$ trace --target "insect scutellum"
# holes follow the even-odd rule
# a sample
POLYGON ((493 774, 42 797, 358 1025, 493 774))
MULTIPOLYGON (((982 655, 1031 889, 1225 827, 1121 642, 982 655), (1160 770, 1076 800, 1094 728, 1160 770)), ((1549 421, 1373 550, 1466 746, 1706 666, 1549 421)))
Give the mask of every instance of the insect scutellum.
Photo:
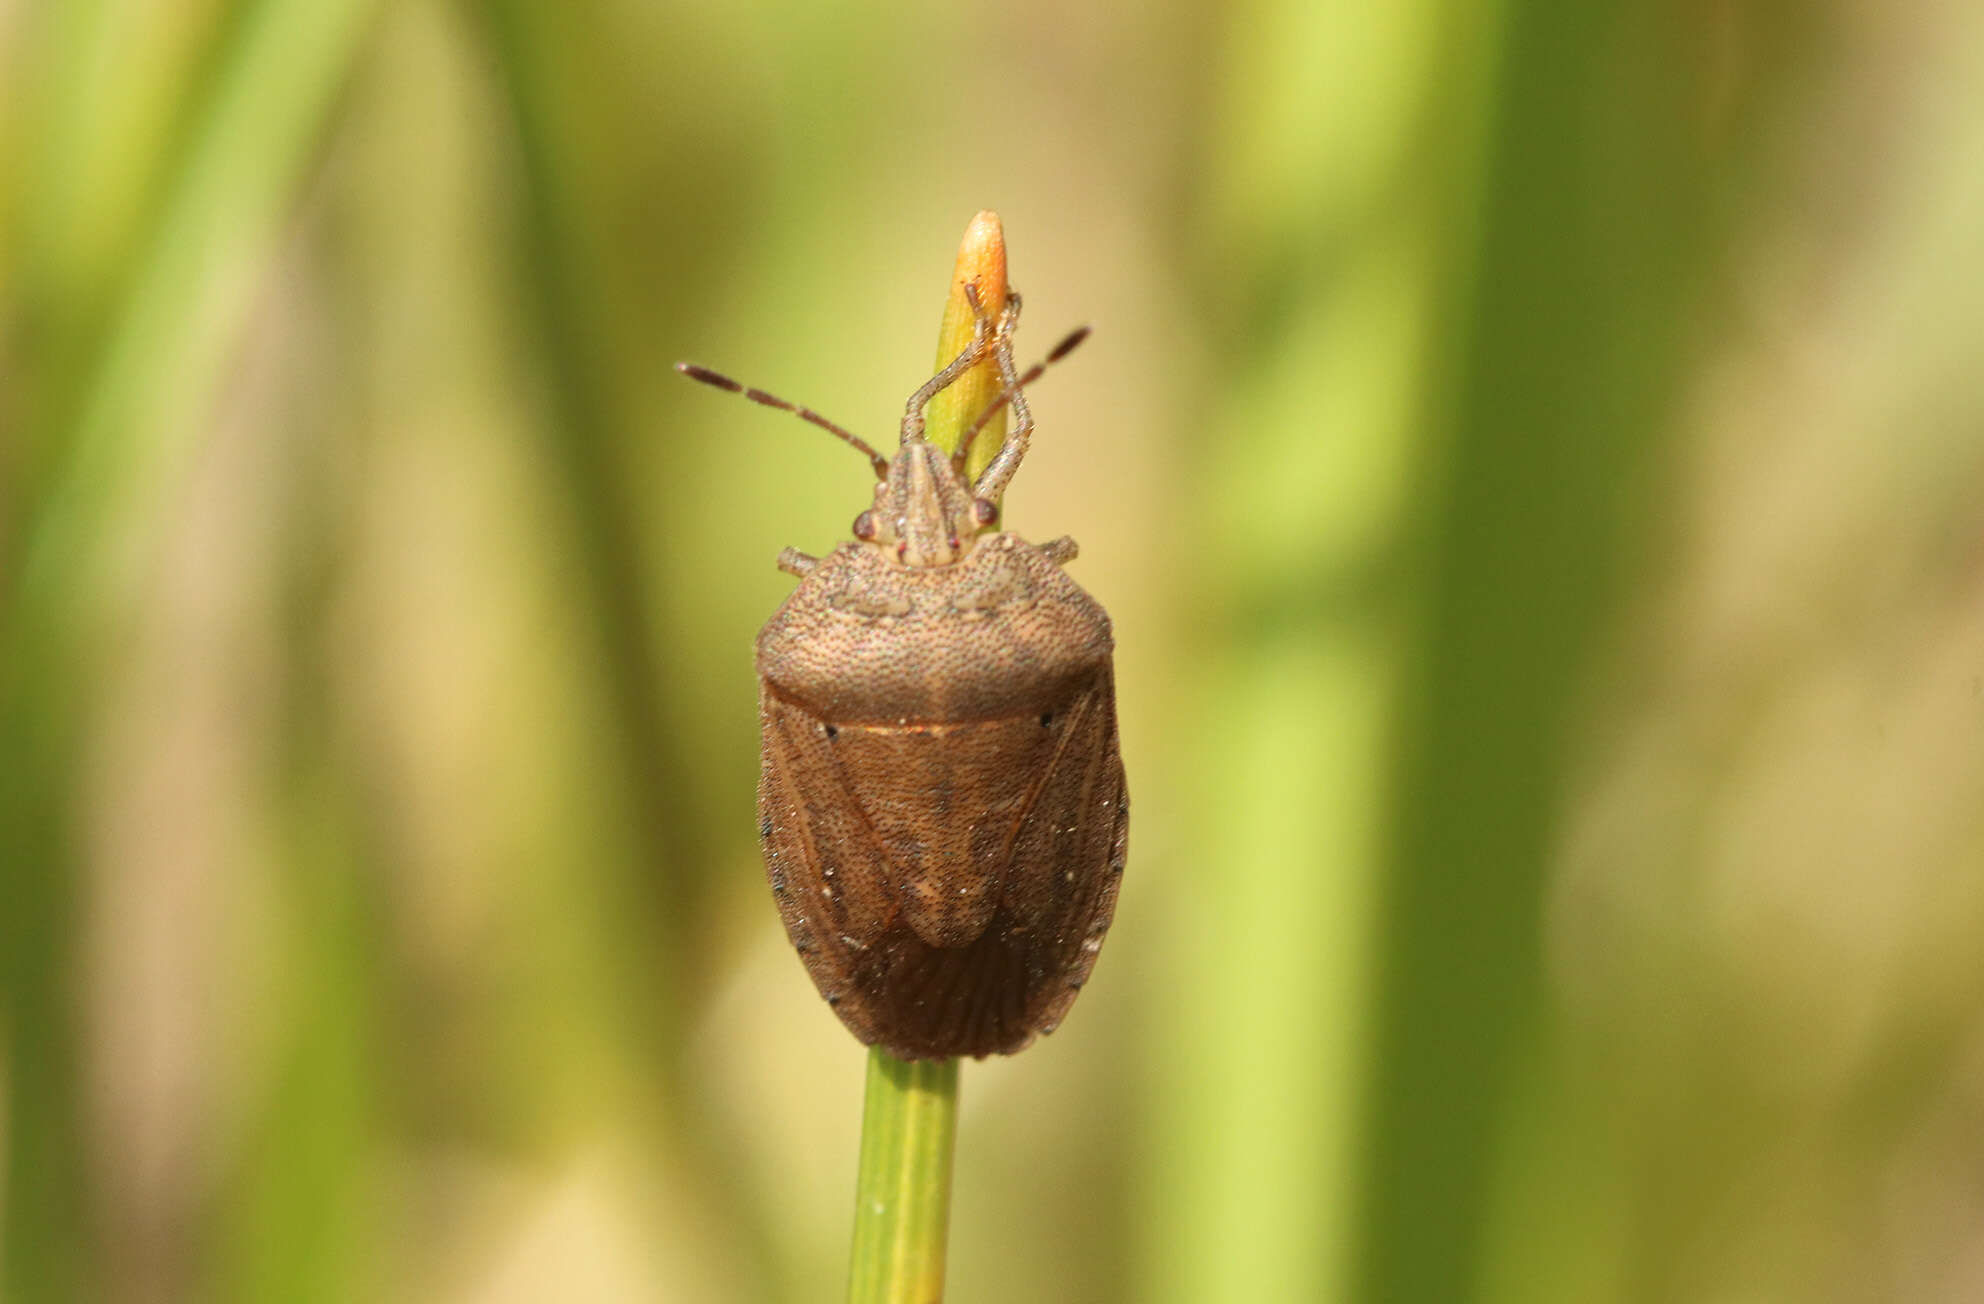
MULTIPOLYGON (((1020 375, 1013 361, 1012 337, 1020 318, 1021 296, 1014 290, 995 323, 985 309, 974 284, 964 288, 975 318, 973 337, 963 350, 908 397, 901 425, 900 443, 894 459, 886 459, 857 435, 814 411, 692 363, 677 363, 676 369, 688 377, 797 416, 825 430, 867 456, 878 478, 873 506, 856 517, 852 530, 857 539, 888 551, 903 565, 921 567, 950 565, 969 553, 980 534, 996 527, 1004 492, 1027 449, 1034 422, 1023 390, 1086 338, 1088 326, 1070 333, 1041 361, 1020 375), (924 439, 927 404, 991 353, 997 365, 1003 388, 960 438, 956 451, 948 453, 924 439), (965 468, 973 442, 994 416, 1009 403, 1015 418, 999 451, 973 484, 965 480, 965 468)), ((788 547, 779 555, 779 568, 803 577, 818 560, 788 547)), ((1073 555, 1057 541, 1049 547, 1073 555)))

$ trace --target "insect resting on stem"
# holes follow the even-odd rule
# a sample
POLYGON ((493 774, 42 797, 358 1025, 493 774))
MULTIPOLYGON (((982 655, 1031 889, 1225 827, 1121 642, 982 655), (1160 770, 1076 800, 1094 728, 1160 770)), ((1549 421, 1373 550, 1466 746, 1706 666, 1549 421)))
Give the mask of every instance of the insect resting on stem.
POLYGON ((1088 335, 1077 329, 1022 375, 1013 362, 1021 299, 1015 292, 995 320, 967 285, 975 325, 971 342, 908 398, 893 458, 818 413, 690 363, 677 364, 684 375, 797 415, 864 453, 878 477, 871 504, 853 520, 853 538, 819 559, 787 547, 777 563, 801 582, 757 637, 761 735, 759 827, 771 889, 789 938, 821 994, 859 1040, 909 1060, 1015 1052, 1059 1024, 1089 976, 1114 911, 1127 851, 1127 796, 1116 727, 1111 628, 1106 612, 1063 571, 1078 551, 1070 537, 1035 545, 999 528, 1003 495, 1028 449, 1035 422, 1024 390, 1088 335), (925 405, 989 356, 1004 388, 949 452, 925 439, 925 405), (1013 418, 1003 444, 974 482, 964 474, 975 438, 1007 403, 1013 418))

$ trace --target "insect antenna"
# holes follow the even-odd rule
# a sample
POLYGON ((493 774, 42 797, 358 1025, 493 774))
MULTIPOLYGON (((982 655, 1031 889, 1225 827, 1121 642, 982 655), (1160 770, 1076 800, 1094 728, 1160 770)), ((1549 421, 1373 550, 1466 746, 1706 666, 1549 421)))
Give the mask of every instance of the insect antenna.
POLYGON ((954 469, 961 475, 976 437, 997 413, 1016 397, 1023 389, 1039 380, 1049 368, 1067 356, 1089 336, 1092 327, 1085 325, 1070 332, 1049 353, 1001 391, 966 431, 952 457, 954 469))
POLYGON ((879 479, 887 478, 889 463, 871 445, 850 431, 812 410, 758 389, 745 386, 730 377, 693 363, 680 362, 675 365, 678 372, 692 379, 732 393, 737 393, 758 404, 788 412, 836 436, 866 456, 879 479))

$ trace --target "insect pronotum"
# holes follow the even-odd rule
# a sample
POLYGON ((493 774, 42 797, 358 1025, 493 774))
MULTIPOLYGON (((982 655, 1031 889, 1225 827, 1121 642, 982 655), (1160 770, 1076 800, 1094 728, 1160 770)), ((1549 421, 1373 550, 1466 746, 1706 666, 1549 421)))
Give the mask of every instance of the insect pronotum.
POLYGON ((906 1060, 1011 1053, 1058 1026, 1090 974, 1113 914, 1126 855, 1127 801, 1115 713, 1110 619, 1062 569, 1078 550, 1066 536, 1038 546, 998 529, 1001 501, 1035 427, 1024 389, 1087 335, 1079 329, 1022 376, 1013 363, 1012 337, 1021 311, 1017 292, 994 322, 968 286, 976 326, 970 344, 909 397, 893 459, 821 415, 692 364, 677 364, 685 375, 801 416, 866 455, 878 477, 871 506, 854 519, 853 538, 819 559, 785 548, 777 563, 802 581, 757 637, 761 735, 759 829, 771 888, 789 937, 819 991, 857 1038, 906 1060), (924 405, 989 355, 1005 388, 950 454, 924 439, 924 405), (1013 421, 1003 445, 974 483, 964 478, 971 443, 999 407, 1010 402, 1013 421))

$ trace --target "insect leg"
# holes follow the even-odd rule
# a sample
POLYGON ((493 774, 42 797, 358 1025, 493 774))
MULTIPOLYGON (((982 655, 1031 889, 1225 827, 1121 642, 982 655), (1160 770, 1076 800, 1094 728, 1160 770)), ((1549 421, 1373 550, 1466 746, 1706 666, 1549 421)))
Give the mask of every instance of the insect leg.
POLYGON ((908 400, 902 425, 901 442, 905 444, 922 439, 925 426, 924 406, 939 392, 953 383, 983 357, 992 327, 980 304, 975 285, 968 284, 964 290, 976 317, 973 338, 953 360, 921 386, 908 400))
POLYGON ((996 505, 1002 501, 1003 492, 1027 450, 1034 424, 1024 392, 1024 386, 1013 360, 1012 335, 1018 324, 1021 302, 1018 294, 1013 294, 999 323, 994 350, 1004 390, 1009 395, 1014 420, 1003 445, 973 488, 975 496, 987 499, 996 505))
POLYGON ((1058 565, 1064 565, 1078 556, 1079 548, 1075 540, 1069 536, 1063 536, 1040 545, 1040 551, 1051 561, 1058 565))
POLYGON ((781 551, 777 559, 778 568, 787 573, 803 578, 811 573, 818 564, 819 559, 788 546, 781 551))

